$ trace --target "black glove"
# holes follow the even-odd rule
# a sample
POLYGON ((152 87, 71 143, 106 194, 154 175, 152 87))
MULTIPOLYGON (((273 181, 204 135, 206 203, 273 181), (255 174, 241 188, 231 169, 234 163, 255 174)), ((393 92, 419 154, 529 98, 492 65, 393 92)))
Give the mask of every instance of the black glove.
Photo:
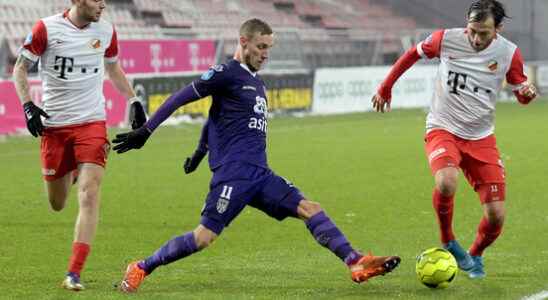
POLYGON ((147 127, 144 126, 130 132, 125 133, 117 134, 115 139, 111 140, 115 145, 113 149, 115 151, 119 154, 126 152, 132 149, 140 149, 146 142, 149 137, 150 137, 151 133, 147 127))
POLYGON ((187 157, 184 164, 184 172, 187 174, 191 173, 196 170, 202 160, 205 156, 207 152, 207 151, 200 150, 196 150, 192 156, 191 157, 187 157))
POLYGON ((135 100, 131 102, 130 106, 129 117, 129 121, 133 130, 137 129, 144 125, 147 120, 147 118, 144 109, 142 105, 138 100, 135 100))
POLYGON ((41 116, 47 118, 51 117, 31 101, 29 101, 24 103, 23 107, 24 109, 27 127, 29 131, 34 137, 41 136, 43 131, 44 127, 41 120, 41 116))

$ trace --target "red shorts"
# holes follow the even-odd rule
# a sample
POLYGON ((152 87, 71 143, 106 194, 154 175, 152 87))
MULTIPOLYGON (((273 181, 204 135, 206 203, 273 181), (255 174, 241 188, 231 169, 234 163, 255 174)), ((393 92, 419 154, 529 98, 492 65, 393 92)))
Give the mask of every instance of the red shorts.
POLYGON ((99 121, 82 124, 59 127, 48 127, 44 129, 41 144, 42 173, 45 180, 50 181, 60 178, 77 168, 78 164, 85 163, 93 163, 105 167, 110 145, 107 136, 106 125, 104 121, 99 121))
MULTIPOLYGON (((504 167, 498 150, 496 144, 496 139, 494 134, 479 140, 468 140, 460 138, 450 132, 443 130, 433 130, 426 135, 425 139, 426 143, 425 147, 427 156, 432 173, 433 175, 439 170, 448 167, 456 167, 462 169, 465 176, 468 181, 476 191, 480 192, 481 185, 490 184, 497 187, 489 187, 493 192, 504 193, 505 177, 504 167)), ((500 194, 500 199, 504 199, 504 194, 500 194)), ((495 195, 493 201, 499 196, 495 195)))

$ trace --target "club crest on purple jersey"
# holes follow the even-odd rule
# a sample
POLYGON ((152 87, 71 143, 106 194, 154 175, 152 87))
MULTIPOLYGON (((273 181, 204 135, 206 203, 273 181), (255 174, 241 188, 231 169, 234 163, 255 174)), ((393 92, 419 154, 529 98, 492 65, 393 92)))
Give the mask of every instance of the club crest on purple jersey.
POLYGON ((216 206, 217 212, 221 214, 225 212, 228 206, 229 202, 230 201, 224 198, 219 198, 216 206))

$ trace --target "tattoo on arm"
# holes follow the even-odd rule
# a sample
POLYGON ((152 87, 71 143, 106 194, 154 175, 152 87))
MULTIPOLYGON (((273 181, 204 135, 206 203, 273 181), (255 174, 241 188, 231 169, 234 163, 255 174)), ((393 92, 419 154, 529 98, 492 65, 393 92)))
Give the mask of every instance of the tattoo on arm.
POLYGON ((19 55, 14 67, 14 71, 13 73, 14 77, 14 81, 17 93, 21 102, 24 103, 31 100, 29 88, 28 75, 28 69, 35 63, 30 60, 22 55, 19 55))

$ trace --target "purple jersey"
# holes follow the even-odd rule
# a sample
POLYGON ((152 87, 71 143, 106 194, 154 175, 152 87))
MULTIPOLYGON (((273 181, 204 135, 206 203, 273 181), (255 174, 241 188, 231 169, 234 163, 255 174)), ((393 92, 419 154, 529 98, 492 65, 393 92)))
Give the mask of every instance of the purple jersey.
POLYGON ((214 170, 220 166, 229 162, 236 161, 246 162, 258 166, 267 168, 266 147, 267 117, 267 105, 265 84, 258 74, 252 72, 243 64, 235 60, 231 60, 225 64, 215 66, 211 68, 198 79, 193 82, 192 86, 197 96, 201 98, 211 95, 213 100, 209 113, 207 139, 210 169, 214 170))

